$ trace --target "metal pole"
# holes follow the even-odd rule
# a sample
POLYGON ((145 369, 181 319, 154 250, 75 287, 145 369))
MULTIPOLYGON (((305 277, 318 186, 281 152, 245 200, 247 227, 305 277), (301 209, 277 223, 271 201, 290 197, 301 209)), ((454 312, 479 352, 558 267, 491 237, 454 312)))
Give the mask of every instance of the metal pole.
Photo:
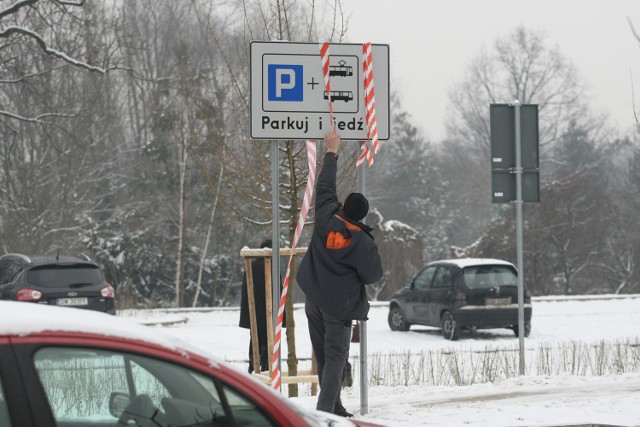
MULTIPOLYGON (((275 327, 277 323, 277 319, 280 301, 280 246, 279 239, 280 233, 279 220, 280 216, 279 211, 279 146, 277 140, 272 140, 271 153, 272 168, 271 172, 272 184, 272 267, 272 296, 274 337, 275 335, 275 327)), ((278 369, 281 373, 281 358, 278 359, 278 369)), ((268 350, 273 352, 273 349, 268 350)))
POLYGON ((519 101, 515 100, 513 104, 515 108, 515 149, 516 165, 515 169, 516 177, 516 218, 517 248, 518 291, 518 326, 519 348, 519 374, 524 376, 525 372, 524 343, 524 288, 523 279, 524 275, 523 262, 523 229, 522 208, 523 204, 522 195, 522 175, 523 171, 521 157, 521 124, 520 111, 521 105, 519 101))
MULTIPOLYGON (((368 375, 367 352, 367 321, 360 321, 360 391, 360 414, 365 416, 368 412, 368 375)), ((365 193, 365 169, 364 165, 358 169, 358 192, 364 195, 365 193)))

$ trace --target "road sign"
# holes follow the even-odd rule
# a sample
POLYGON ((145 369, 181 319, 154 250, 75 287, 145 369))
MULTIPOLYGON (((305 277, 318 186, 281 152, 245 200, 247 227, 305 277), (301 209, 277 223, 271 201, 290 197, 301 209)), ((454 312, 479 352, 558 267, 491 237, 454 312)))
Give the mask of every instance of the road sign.
MULTIPOLYGON (((326 92, 320 54, 320 45, 315 43, 265 42, 255 41, 250 44, 251 72, 250 96, 251 112, 251 139, 321 139, 331 129, 329 114, 329 97, 332 101, 336 130, 344 140, 365 140, 367 136, 365 113, 362 61, 362 44, 329 44, 331 93, 326 92)), ((373 66, 378 134, 381 140, 389 139, 390 130, 389 83, 389 46, 372 44, 373 66)))
MULTIPOLYGON (((517 192, 515 170, 516 166, 515 129, 515 106, 507 104, 490 104, 491 155, 492 183, 492 203, 505 203, 515 201, 517 192)), ((538 105, 532 104, 520 105, 521 166, 522 170, 522 202, 539 202, 539 160, 538 137, 538 105)))

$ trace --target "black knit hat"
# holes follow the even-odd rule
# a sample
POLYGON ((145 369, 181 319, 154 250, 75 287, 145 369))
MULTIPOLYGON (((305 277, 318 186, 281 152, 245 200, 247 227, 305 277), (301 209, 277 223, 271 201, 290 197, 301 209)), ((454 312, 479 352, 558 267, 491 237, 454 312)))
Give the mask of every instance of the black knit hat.
POLYGON ((363 219, 367 214, 369 209, 369 205, 367 200, 363 194, 359 193, 351 193, 346 199, 344 203, 343 212, 348 218, 354 221, 359 221, 363 219))
POLYGON ((266 238, 268 239, 263 240, 260 244, 259 248, 272 248, 272 241, 270 238, 266 238))

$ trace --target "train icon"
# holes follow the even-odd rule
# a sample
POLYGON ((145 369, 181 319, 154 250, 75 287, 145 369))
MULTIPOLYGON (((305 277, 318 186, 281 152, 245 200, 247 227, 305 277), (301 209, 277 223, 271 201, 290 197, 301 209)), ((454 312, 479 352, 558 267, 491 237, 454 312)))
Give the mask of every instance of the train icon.
POLYGON ((345 60, 340 60, 337 66, 329 66, 329 76, 337 76, 344 77, 353 76, 353 66, 347 66, 345 60))

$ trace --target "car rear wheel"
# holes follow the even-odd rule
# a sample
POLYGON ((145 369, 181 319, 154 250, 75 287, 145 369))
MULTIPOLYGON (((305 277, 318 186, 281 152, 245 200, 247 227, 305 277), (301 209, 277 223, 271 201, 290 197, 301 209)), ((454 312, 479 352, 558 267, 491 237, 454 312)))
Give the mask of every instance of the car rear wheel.
MULTIPOLYGON (((529 337, 531 330, 531 324, 529 323, 525 323, 524 328, 524 337, 529 337)), ((513 329, 515 336, 518 337, 519 335, 519 327, 518 325, 514 325, 512 329, 513 329)))
POLYGON ((442 334, 445 339, 450 340, 457 340, 459 337, 459 328, 456 322, 454 316, 450 312, 446 311, 442 316, 441 322, 442 324, 442 334))
POLYGON ((408 331, 410 327, 410 323, 406 322, 399 307, 395 306, 390 308, 388 319, 388 323, 392 331, 408 331))

